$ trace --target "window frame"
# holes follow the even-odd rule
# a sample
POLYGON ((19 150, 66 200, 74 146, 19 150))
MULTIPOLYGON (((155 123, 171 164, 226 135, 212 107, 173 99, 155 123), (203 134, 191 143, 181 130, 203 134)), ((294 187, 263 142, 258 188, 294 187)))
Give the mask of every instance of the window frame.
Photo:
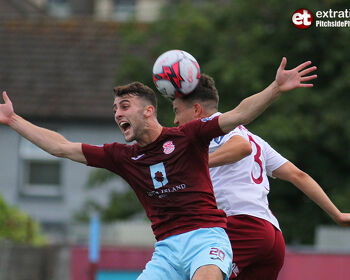
POLYGON ((124 22, 129 21, 135 18, 136 14, 136 9, 137 1, 135 0, 113 0, 113 5, 114 7, 113 12, 113 16, 117 21, 124 22))
POLYGON ((47 9, 50 15, 57 18, 66 18, 71 16, 72 12, 72 8, 69 0, 59 0, 61 1, 53 0, 47 0, 47 9))
POLYGON ((19 190, 21 195, 26 196, 53 197, 62 197, 63 193, 63 160, 59 158, 55 157, 44 151, 30 142, 24 138, 21 138, 19 145, 19 190), (58 163, 58 179, 57 184, 40 184, 30 183, 30 166, 31 162, 33 162, 45 164, 45 162, 53 162, 58 163))

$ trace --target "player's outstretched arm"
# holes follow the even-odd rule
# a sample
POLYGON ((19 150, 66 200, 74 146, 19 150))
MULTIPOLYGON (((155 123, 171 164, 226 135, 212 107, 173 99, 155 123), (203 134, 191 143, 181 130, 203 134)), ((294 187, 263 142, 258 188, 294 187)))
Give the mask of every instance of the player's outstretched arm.
POLYGON ((6 125, 10 127, 18 133, 42 149, 51 154, 55 156, 60 157, 68 158, 77 162, 86 163, 85 157, 82 151, 81 143, 73 143, 64 138, 63 136, 53 131, 43 128, 37 126, 25 120, 19 116, 14 112, 13 106, 11 101, 5 92, 3 92, 3 96, 4 104, 0 104, 0 123, 6 125))
POLYGON ((242 159, 251 154, 252 150, 251 144, 243 137, 238 135, 234 135, 224 144, 217 150, 209 154, 209 167, 214 167, 221 166, 227 164, 234 163, 242 159))
POLYGON ((242 124, 246 124, 252 121, 258 116, 284 92, 303 87, 311 87, 314 85, 308 82, 317 78, 317 75, 308 75, 312 72, 316 70, 316 66, 309 67, 312 61, 308 61, 301 64, 293 69, 289 70, 285 70, 287 60, 284 56, 277 71, 275 79, 266 89, 243 100, 237 107, 230 111, 219 116, 219 125, 224 132, 228 132, 237 126, 242 124))
POLYGON ((339 211, 326 194, 317 182, 309 175, 298 168, 291 162, 287 162, 277 169, 273 171, 272 175, 280 179, 288 181, 294 185, 299 189, 312 200, 328 214, 337 224, 345 226, 350 226, 350 213, 343 213, 339 211))

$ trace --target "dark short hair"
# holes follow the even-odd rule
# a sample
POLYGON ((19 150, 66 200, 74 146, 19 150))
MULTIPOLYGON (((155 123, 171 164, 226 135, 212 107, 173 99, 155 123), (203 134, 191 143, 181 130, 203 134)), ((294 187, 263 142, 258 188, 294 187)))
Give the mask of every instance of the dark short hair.
POLYGON ((140 82, 132 82, 132 83, 125 85, 118 86, 113 89, 115 97, 121 97, 125 95, 130 95, 137 96, 141 98, 153 105, 156 111, 157 111, 158 100, 157 99, 156 93, 149 87, 145 85, 140 82))
POLYGON ((213 103, 213 104, 216 108, 217 109, 218 108, 219 98, 218 90, 216 89, 214 79, 208 75, 203 73, 202 73, 198 84, 196 88, 189 94, 182 97, 182 100, 186 102, 187 103, 195 103, 196 101, 201 102, 208 102, 213 103))

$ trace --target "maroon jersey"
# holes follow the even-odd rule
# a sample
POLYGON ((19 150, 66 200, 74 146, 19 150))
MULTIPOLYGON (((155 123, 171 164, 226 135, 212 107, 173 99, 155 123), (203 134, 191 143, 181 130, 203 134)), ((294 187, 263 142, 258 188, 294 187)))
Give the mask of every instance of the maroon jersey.
POLYGON ((94 146, 83 144, 82 149, 89 165, 107 169, 121 176, 130 184, 144 208, 148 217, 151 221, 154 234, 158 241, 170 236, 201 228, 216 227, 226 228, 226 215, 222 210, 218 210, 208 169, 208 147, 211 139, 224 134, 218 124, 218 118, 210 119, 196 120, 175 128, 168 128, 164 127, 159 137, 154 142, 142 148, 138 144, 130 145, 116 143, 94 146))

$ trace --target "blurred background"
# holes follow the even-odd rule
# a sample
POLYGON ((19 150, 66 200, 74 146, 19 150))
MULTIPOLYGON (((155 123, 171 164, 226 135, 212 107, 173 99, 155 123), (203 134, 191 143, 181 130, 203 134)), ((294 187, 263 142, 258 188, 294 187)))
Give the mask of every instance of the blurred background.
MULTIPOLYGON (((314 25, 305 30, 297 29, 291 21, 294 10, 307 7, 315 16, 316 11, 349 10, 347 0, 322 0, 296 1, 219 0, 215 1, 193 0, 182 1, 162 0, 0 0, 0 90, 6 90, 18 114, 38 125, 57 131, 72 141, 100 144, 125 141, 112 119, 113 86, 138 80, 154 88, 151 73, 154 61, 163 52, 172 49, 182 49, 192 54, 200 64, 202 72, 214 77, 220 96, 220 110, 225 111, 237 105, 244 98, 263 89, 273 81, 282 56, 288 57, 287 70, 310 59, 317 68, 318 78, 313 89, 299 89, 282 97, 259 118, 247 126, 251 131, 261 136, 282 154, 317 180, 334 203, 342 212, 350 212, 350 63, 350 27, 338 28, 321 28, 314 25)), ((143 210, 132 191, 122 179, 108 172, 94 169, 66 160, 57 159, 40 150, 7 127, 0 126, 0 280, 54 280, 59 279, 82 280, 89 279, 95 270, 95 279, 135 279, 152 254, 154 239, 143 210), (97 213, 101 222, 99 241, 101 246, 98 260, 89 258, 90 218, 97 213)), ((350 230, 337 225, 316 205, 292 185, 278 180, 271 180, 270 207, 279 220, 287 246, 286 262, 278 279, 349 279, 350 251, 350 230)), ((171 104, 159 95, 159 119, 162 125, 172 126, 173 116, 171 104)))

